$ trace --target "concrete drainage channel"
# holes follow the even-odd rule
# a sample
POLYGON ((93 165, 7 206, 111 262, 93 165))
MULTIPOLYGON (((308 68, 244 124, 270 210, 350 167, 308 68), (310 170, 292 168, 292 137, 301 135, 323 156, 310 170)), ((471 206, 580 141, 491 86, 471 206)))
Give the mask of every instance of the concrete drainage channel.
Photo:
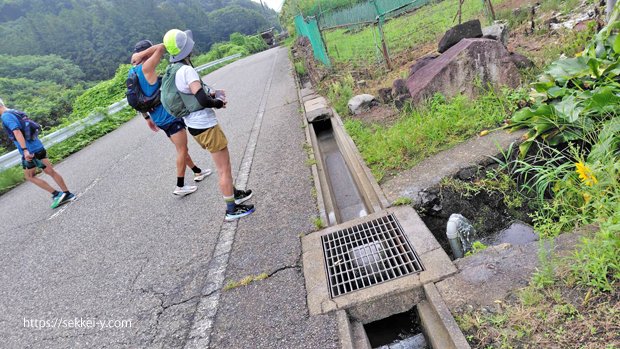
POLYGON ((303 264, 310 315, 315 315, 336 312, 342 348, 360 349, 433 348, 437 349, 470 348, 437 290, 434 283, 456 273, 455 266, 412 207, 390 207, 381 190, 362 160, 357 149, 345 131, 341 119, 325 100, 309 88, 300 90, 300 100, 304 102, 306 136, 312 148, 316 163, 312 166, 321 218, 329 227, 302 238, 303 264))

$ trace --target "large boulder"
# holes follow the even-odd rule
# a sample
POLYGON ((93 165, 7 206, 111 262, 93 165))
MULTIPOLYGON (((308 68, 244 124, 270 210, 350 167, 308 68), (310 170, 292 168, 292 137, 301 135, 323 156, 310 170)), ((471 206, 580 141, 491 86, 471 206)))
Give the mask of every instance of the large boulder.
POLYGON ((496 40, 502 42, 504 46, 507 46, 508 42, 509 33, 508 29, 507 24, 501 22, 497 22, 490 26, 482 28, 483 37, 486 38, 496 40))
POLYGON ((348 102, 348 107, 350 112, 355 115, 358 115, 365 111, 369 109, 375 104, 376 104, 375 97, 369 94, 363 94, 352 97, 348 102))
POLYGON ((438 47, 438 52, 443 53, 463 39, 470 38, 479 38, 483 36, 481 25, 479 20, 475 19, 455 26, 448 30, 444 35, 440 41, 438 47))
POLYGON ((409 76, 410 76, 429 63, 434 59, 439 56, 439 55, 432 53, 427 55, 426 55, 416 60, 416 61, 410 68, 409 72, 409 76))
POLYGON ((474 82, 478 78, 484 87, 490 84, 496 86, 501 85, 516 87, 520 84, 520 73, 503 44, 497 41, 488 39, 464 39, 456 45, 409 77, 407 81, 407 86, 414 103, 418 103, 432 96, 436 93, 441 93, 448 97, 463 93, 474 97, 477 92, 474 82))

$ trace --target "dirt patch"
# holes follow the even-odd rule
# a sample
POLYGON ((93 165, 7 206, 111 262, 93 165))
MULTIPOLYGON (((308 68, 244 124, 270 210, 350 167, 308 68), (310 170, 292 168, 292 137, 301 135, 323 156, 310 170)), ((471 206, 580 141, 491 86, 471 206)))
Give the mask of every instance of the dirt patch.
POLYGON ((613 348, 620 346, 620 293, 594 293, 589 289, 580 287, 568 288, 561 285, 538 290, 531 286, 521 292, 521 297, 514 296, 512 302, 497 301, 497 306, 467 311, 457 315, 458 321, 473 348, 497 348, 501 347, 524 348, 584 348, 588 349, 613 348))
POLYGON ((353 115, 349 118, 356 120, 359 120, 366 124, 379 124, 383 126, 390 126, 394 124, 399 118, 399 114, 398 110, 390 106, 386 105, 380 105, 374 107, 369 110, 357 115, 353 115))
POLYGON ((499 5, 494 5, 494 9, 496 12, 499 11, 509 9, 525 8, 530 7, 535 4, 537 3, 537 1, 531 0, 509 0, 503 2, 499 5))

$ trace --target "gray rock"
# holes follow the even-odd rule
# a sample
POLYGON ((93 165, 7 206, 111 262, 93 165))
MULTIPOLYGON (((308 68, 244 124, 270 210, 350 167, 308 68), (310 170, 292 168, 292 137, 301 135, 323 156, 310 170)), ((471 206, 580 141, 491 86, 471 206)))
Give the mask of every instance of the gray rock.
POLYGON ((469 180, 475 177, 478 172, 478 167, 476 166, 470 166, 460 170, 457 174, 457 177, 461 180, 469 180))
POLYGON ((357 115, 370 108, 375 101, 375 97, 369 94, 363 94, 352 97, 348 102, 348 106, 349 110, 352 114, 357 115))
POLYGON ((510 56, 510 60, 514 63, 517 68, 522 69, 532 68, 536 66, 535 65, 532 60, 531 60, 523 55, 516 53, 511 53, 510 56))
POLYGON ((501 22, 497 22, 490 26, 482 28, 483 37, 495 40, 502 42, 506 46, 507 46, 509 34, 508 28, 506 24, 501 22))
POLYGON ((418 103, 432 96, 436 93, 441 93, 447 97, 451 97, 461 93, 470 96, 474 96, 479 92, 472 82, 479 78, 483 86, 489 85, 516 87, 520 84, 521 77, 516 65, 510 59, 510 54, 500 42, 487 39, 464 39, 443 54, 419 70, 407 80, 407 86, 414 103, 418 103))
POLYGON ((440 41, 438 47, 438 52, 442 53, 447 51, 451 47, 458 43, 463 39, 468 38, 479 38, 483 36, 481 25, 479 20, 475 19, 458 25, 453 27, 446 32, 440 41))
POLYGON ((404 94, 408 94, 409 92, 407 85, 407 81, 403 79, 398 79, 393 82, 392 89, 392 95, 394 96, 398 96, 404 94))
POLYGON ((386 104, 387 104, 393 101, 392 88, 387 87, 389 88, 382 88, 378 90, 378 98, 381 103, 386 104))

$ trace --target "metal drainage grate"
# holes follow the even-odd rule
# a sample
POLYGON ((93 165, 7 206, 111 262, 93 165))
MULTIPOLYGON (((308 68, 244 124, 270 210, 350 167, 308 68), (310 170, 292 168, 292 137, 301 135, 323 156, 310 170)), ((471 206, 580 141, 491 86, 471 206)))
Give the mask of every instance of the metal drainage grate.
POLYGON ((322 236, 323 248, 331 297, 335 297, 413 273, 420 272, 424 270, 415 252, 408 241, 398 221, 391 214, 380 218, 322 236))

